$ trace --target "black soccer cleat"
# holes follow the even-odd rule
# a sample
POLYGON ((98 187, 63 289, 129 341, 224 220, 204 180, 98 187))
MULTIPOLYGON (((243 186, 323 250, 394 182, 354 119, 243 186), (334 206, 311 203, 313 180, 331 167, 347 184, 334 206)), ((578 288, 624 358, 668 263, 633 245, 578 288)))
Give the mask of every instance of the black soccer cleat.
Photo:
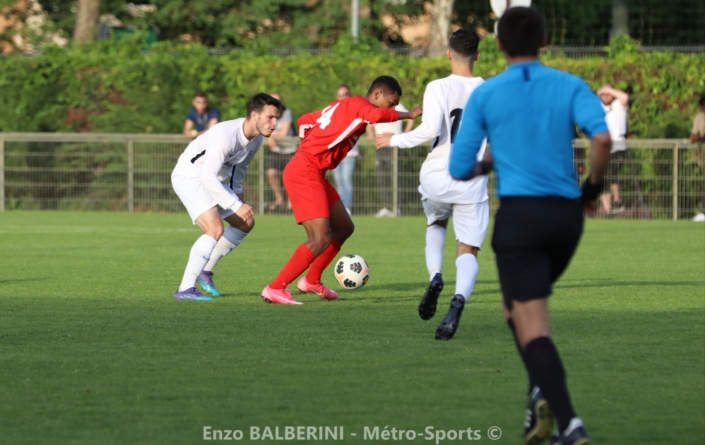
POLYGON ((524 445, 537 445, 544 442, 550 436, 553 429, 553 414, 547 401, 544 399, 538 386, 534 386, 531 392, 527 403, 524 440, 524 445))
POLYGON ((455 294, 451 301, 449 310, 437 329, 435 335, 436 340, 451 340, 458 328, 459 323, 465 304, 465 300, 461 294, 455 294))
POLYGON ((439 296, 443 289, 444 285, 441 273, 436 273, 430 282, 419 304, 418 310, 420 318, 424 320, 430 320, 435 315, 439 296))
POLYGON ((588 445, 590 441, 586 430, 579 418, 576 417, 571 420, 569 427, 562 433, 555 433, 551 441, 551 445, 588 445))

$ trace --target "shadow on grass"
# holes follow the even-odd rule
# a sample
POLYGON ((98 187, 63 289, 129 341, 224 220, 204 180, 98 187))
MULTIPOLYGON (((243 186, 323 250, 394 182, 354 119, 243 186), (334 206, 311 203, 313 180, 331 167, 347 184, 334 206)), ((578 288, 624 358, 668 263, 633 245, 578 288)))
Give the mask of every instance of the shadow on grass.
MULTIPOLYGON (((420 291, 422 295, 428 285, 427 281, 423 283, 413 282, 408 282, 406 283, 390 283, 379 285, 374 284, 374 289, 384 290, 405 291, 420 291)), ((495 284, 498 286, 498 281, 494 280, 478 280, 475 284, 487 284, 491 285, 495 284)), ((455 281, 444 281, 444 289, 447 289, 455 285, 455 281)))
POLYGON ((575 288, 588 288, 611 287, 634 286, 648 286, 652 285, 673 287, 674 286, 692 286, 703 285, 703 282, 694 281, 672 282, 664 282, 636 281, 638 282, 631 281, 627 282, 621 281, 602 281, 594 283, 572 284, 562 282, 553 286, 553 287, 558 289, 575 288))

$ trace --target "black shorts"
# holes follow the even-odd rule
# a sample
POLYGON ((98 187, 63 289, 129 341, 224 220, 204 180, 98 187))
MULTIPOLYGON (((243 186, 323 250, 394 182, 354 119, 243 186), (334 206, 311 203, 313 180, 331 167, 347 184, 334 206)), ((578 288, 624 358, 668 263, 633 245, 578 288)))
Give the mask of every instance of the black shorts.
POLYGON ((513 300, 524 301, 549 297, 552 292, 552 285, 564 271, 576 249, 582 233, 584 219, 582 206, 578 201, 561 198, 547 198, 515 197, 501 199, 500 207, 495 217, 495 226, 492 241, 492 246, 496 254, 496 262, 505 305, 511 310, 513 300))
POLYGON ((283 170, 290 160, 293 158, 294 154, 283 154, 272 152, 268 152, 268 169, 274 169, 279 171, 283 171, 283 170))
POLYGON ((606 174, 606 182, 611 183, 616 183, 618 174, 621 168, 625 164, 626 154, 626 150, 622 150, 611 153, 610 162, 607 169, 606 174))

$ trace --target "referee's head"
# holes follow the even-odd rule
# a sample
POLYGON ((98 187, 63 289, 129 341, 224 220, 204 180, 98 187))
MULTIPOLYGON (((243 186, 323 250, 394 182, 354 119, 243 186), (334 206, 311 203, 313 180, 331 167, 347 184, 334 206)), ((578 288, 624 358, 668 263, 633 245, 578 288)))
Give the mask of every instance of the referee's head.
POLYGON ((543 17, 537 10, 527 7, 511 7, 501 17, 498 24, 498 37, 501 49, 510 57, 533 56, 538 56, 539 50, 546 42, 545 21, 543 17))

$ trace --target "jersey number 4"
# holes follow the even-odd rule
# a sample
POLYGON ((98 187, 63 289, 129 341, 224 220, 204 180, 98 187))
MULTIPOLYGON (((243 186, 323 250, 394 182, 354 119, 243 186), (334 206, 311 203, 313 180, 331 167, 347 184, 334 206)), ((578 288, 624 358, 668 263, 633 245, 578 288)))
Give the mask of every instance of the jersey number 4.
MULTIPOLYGON (((457 108, 450 111, 450 118, 452 122, 451 126, 450 135, 451 144, 453 143, 461 121, 463 109, 457 108)), ((436 147, 440 141, 440 137, 437 137, 434 142, 432 149, 436 147)))
POLYGON ((320 117, 315 122, 319 124, 319 128, 323 130, 331 123, 332 117, 335 111, 339 105, 339 102, 338 104, 324 108, 320 117))

